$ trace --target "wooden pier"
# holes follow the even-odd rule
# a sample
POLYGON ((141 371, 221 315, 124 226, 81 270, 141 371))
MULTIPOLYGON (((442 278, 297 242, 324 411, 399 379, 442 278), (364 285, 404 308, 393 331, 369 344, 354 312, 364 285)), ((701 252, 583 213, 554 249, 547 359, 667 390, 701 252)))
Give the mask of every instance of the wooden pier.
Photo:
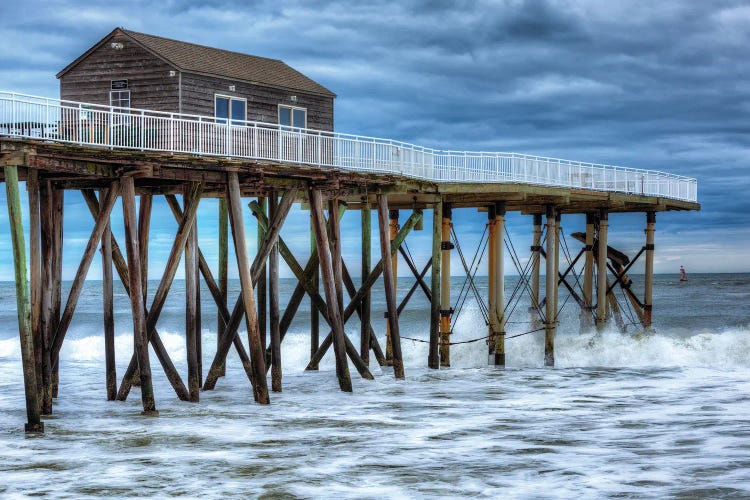
POLYGON ((487 212, 489 294, 487 343, 490 364, 505 364, 505 213, 514 211, 529 215, 529 230, 533 236, 526 284, 532 303, 531 320, 545 332, 543 359, 553 367, 558 308, 557 289, 565 285, 580 303, 582 327, 603 328, 616 314, 608 298, 616 285, 630 290, 627 273, 633 263, 608 246, 608 213, 639 212, 645 213, 645 296, 641 299, 630 292, 639 307, 644 328, 651 327, 654 233, 657 211, 700 209, 696 202, 651 195, 518 183, 435 182, 395 173, 367 172, 278 161, 84 146, 39 139, 0 137, 0 156, 7 193, 15 271, 24 384, 28 419, 27 432, 43 431, 43 416, 53 413, 60 353, 95 251, 101 249, 103 273, 103 332, 106 355, 106 379, 101 382, 107 399, 126 399, 133 384, 139 383, 144 415, 158 415, 148 343, 179 399, 198 403, 201 391, 212 390, 224 372, 228 350, 236 349, 258 404, 272 402, 266 376, 270 368, 272 391, 282 391, 281 344, 304 296, 310 296, 313 311, 310 329, 311 357, 307 369, 314 369, 332 346, 340 389, 352 391, 350 365, 362 379, 374 378, 368 367, 373 358, 400 380, 405 377, 398 317, 413 293, 419 289, 431 300, 428 368, 450 367, 451 333, 450 257, 459 242, 452 238, 452 212, 463 207, 487 212), (61 266, 64 243, 63 219, 65 191, 81 190, 95 223, 67 297, 62 296, 61 266), (172 362, 157 330, 158 320, 181 260, 185 259, 187 376, 172 362), (171 215, 151 213, 153 197, 164 196, 178 225, 167 262, 151 304, 146 303, 146 277, 150 238, 149 219, 171 215), (583 286, 579 297, 569 282, 571 269, 560 268, 560 220, 568 214, 587 214, 582 240, 583 286), (340 217, 343 211, 361 210, 362 232, 362 280, 358 289, 342 259, 340 217), (197 208, 203 198, 219 198, 219 257, 216 277, 197 242, 197 208), (299 202, 311 212, 312 253, 306 264, 293 254, 279 234, 292 205, 299 202), (113 281, 116 274, 131 300, 135 352, 114 352, 113 281), (214 347, 201 344, 199 293, 201 277, 211 294, 218 314, 218 343, 208 371, 201 366, 202 353, 214 347), (425 210, 433 211, 431 260, 423 265, 411 260, 401 247, 411 232, 422 225, 425 210), (380 345, 371 324, 370 297, 382 273, 387 310, 387 345, 380 345), (299 281, 285 310, 279 302, 279 264, 283 259, 299 281), (228 244, 232 235, 242 292, 238 298, 227 296, 228 244), (118 197, 122 202, 126 239, 117 242, 111 230, 110 214, 118 197), (395 286, 399 270, 416 276, 415 287, 399 306, 395 286), (343 326, 355 314, 362 320, 361 341, 358 347, 348 338, 343 326), (380 245, 377 264, 371 265, 371 211, 375 209, 380 245), (29 228, 23 228, 19 181, 25 181, 29 196, 29 228), (258 251, 252 256, 245 244, 250 218, 257 225, 258 251), (115 355, 132 357, 127 370, 117 381, 115 355), (545 259, 545 289, 540 290, 540 262, 545 259), (246 340, 236 333, 244 318, 248 334, 246 340), (408 267, 395 267, 400 252, 408 267), (26 263, 27 243, 31 261, 26 263))

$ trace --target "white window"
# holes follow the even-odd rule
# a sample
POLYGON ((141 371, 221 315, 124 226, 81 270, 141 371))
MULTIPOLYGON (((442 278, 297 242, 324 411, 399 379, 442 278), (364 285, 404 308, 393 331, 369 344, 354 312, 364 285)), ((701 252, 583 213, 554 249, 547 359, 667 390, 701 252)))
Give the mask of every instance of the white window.
POLYGON ((131 105, 130 98, 130 90, 110 90, 110 106, 112 106, 114 114, 112 121, 112 125, 129 125, 130 123, 129 117, 123 116, 125 114, 129 114, 131 105))
POLYGON ((130 90, 111 90, 110 93, 110 105, 115 108, 115 112, 122 112, 130 108, 130 90))
POLYGON ((215 95, 215 116, 217 119, 217 123, 227 123, 227 121, 231 119, 231 125, 243 125, 247 118, 247 101, 246 99, 220 95, 215 95))
POLYGON ((294 107, 291 106, 279 105, 279 125, 292 128, 307 128, 306 108, 294 107))

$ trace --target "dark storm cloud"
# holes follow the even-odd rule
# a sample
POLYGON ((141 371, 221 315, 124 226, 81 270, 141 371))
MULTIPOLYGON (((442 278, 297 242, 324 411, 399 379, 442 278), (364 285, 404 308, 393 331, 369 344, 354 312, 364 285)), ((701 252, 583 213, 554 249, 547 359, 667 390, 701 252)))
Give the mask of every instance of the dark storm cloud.
MULTIPOLYGON (((750 150, 750 67, 746 59, 750 42, 750 6, 741 1, 612 1, 585 0, 358 2, 213 0, 197 2, 136 2, 100 4, 88 1, 34 0, 0 5, 0 15, 5 21, 0 28, 0 87, 48 95, 58 92, 53 74, 116 26, 284 60, 336 92, 336 128, 341 131, 388 137, 445 148, 515 151, 667 171, 698 177, 703 213, 660 216, 660 235, 666 239, 690 228, 702 227, 695 237, 713 241, 726 228, 740 229, 736 249, 750 242, 748 226, 735 218, 750 208, 748 159, 750 150)), ((641 228, 641 217, 623 218, 623 229, 641 228)))

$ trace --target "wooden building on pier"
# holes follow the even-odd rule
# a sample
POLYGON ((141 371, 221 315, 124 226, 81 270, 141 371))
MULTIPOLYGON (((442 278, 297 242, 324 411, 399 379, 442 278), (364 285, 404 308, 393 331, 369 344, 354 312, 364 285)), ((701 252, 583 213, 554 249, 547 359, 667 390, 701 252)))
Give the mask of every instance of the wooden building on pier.
POLYGON ((332 132, 334 121, 334 93, 281 61, 214 48, 116 28, 57 74, 60 84, 60 96, 62 100, 110 106, 120 109, 136 108, 191 115, 212 116, 237 122, 252 121, 332 132))

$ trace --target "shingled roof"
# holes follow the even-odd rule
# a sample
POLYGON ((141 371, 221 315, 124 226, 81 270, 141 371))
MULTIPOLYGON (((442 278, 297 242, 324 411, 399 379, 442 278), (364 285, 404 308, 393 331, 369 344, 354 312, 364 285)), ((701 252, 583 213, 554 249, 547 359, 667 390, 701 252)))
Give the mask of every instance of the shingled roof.
POLYGON ((59 79, 92 51, 105 42, 113 35, 120 32, 156 56, 183 72, 203 74, 264 85, 335 97, 334 93, 289 66, 280 60, 261 57, 209 47, 128 30, 121 28, 117 28, 100 42, 61 71, 57 76, 59 79))

